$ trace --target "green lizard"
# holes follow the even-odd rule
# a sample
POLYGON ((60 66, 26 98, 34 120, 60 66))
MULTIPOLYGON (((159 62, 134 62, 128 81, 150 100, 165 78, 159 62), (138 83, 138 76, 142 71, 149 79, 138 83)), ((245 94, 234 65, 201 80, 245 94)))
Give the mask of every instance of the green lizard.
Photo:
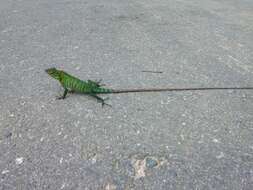
POLYGON ((50 76, 59 81, 64 89, 64 92, 62 96, 57 99, 64 99, 66 96, 68 92, 73 92, 86 94, 95 98, 102 103, 102 106, 106 105, 110 106, 111 105, 105 103, 105 101, 109 98, 103 99, 96 94, 124 93, 139 92, 145 92, 166 91, 190 91, 211 90, 253 90, 253 87, 209 87, 187 88, 153 88, 131 89, 120 89, 114 90, 116 89, 103 88, 101 84, 100 85, 101 80, 99 81, 94 81, 90 80, 84 81, 77 78, 65 72, 66 71, 59 70, 55 68, 50 68, 45 70, 50 76))
POLYGON ((66 96, 68 92, 73 92, 86 94, 91 96, 95 98, 102 103, 102 106, 107 105, 111 106, 110 105, 105 103, 105 100, 108 100, 97 96, 97 94, 104 93, 110 93, 113 91, 112 90, 104 88, 101 87, 100 81, 94 81, 90 80, 84 81, 77 78, 61 70, 57 70, 56 68, 48 68, 50 69, 46 69, 46 71, 50 76, 59 81, 64 89, 64 93, 63 94, 60 98, 59 96, 58 99, 65 99, 66 96))

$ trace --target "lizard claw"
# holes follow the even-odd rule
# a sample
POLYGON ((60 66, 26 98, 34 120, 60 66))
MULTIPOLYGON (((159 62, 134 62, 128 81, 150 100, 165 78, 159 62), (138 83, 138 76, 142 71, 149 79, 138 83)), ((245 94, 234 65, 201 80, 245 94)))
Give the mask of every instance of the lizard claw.
POLYGON ((57 100, 61 100, 65 98, 61 96, 57 96, 56 99, 57 100))
POLYGON ((111 107, 113 106, 104 102, 102 102, 102 106, 103 108, 105 104, 106 105, 110 107, 111 107))
POLYGON ((113 107, 109 104, 105 103, 105 101, 109 99, 109 97, 105 98, 102 100, 102 106, 103 108, 105 104, 106 105, 110 107, 113 107))

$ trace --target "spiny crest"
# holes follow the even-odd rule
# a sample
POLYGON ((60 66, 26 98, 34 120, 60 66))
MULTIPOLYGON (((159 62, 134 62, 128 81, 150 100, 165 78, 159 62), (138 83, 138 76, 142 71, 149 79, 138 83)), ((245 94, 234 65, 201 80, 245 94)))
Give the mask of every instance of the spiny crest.
POLYGON ((58 80, 60 79, 60 71, 53 67, 54 68, 49 68, 45 70, 46 72, 47 73, 52 77, 58 80))

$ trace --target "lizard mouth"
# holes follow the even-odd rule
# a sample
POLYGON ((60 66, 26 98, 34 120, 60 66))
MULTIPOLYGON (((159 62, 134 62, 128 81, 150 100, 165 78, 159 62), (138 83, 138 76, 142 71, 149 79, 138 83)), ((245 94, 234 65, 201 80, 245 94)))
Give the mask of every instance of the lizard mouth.
POLYGON ((45 70, 46 73, 51 74, 55 72, 56 70, 56 68, 49 68, 45 70))

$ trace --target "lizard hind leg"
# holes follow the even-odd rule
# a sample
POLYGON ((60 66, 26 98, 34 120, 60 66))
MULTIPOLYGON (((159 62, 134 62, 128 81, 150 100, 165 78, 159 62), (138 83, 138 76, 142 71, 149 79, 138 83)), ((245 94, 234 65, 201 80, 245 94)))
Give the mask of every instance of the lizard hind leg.
POLYGON ((109 99, 108 97, 104 99, 100 97, 95 94, 88 94, 91 96, 95 98, 102 103, 102 108, 105 104, 106 105, 110 107, 113 107, 109 104, 105 103, 105 101, 109 99))
POLYGON ((105 84, 101 84, 102 79, 98 80, 94 80, 96 81, 90 80, 88 80, 88 82, 89 84, 94 86, 97 87, 105 86, 105 84))
POLYGON ((100 82, 102 82, 102 79, 100 79, 95 81, 98 85, 99 87, 104 86, 106 85, 100 82))

